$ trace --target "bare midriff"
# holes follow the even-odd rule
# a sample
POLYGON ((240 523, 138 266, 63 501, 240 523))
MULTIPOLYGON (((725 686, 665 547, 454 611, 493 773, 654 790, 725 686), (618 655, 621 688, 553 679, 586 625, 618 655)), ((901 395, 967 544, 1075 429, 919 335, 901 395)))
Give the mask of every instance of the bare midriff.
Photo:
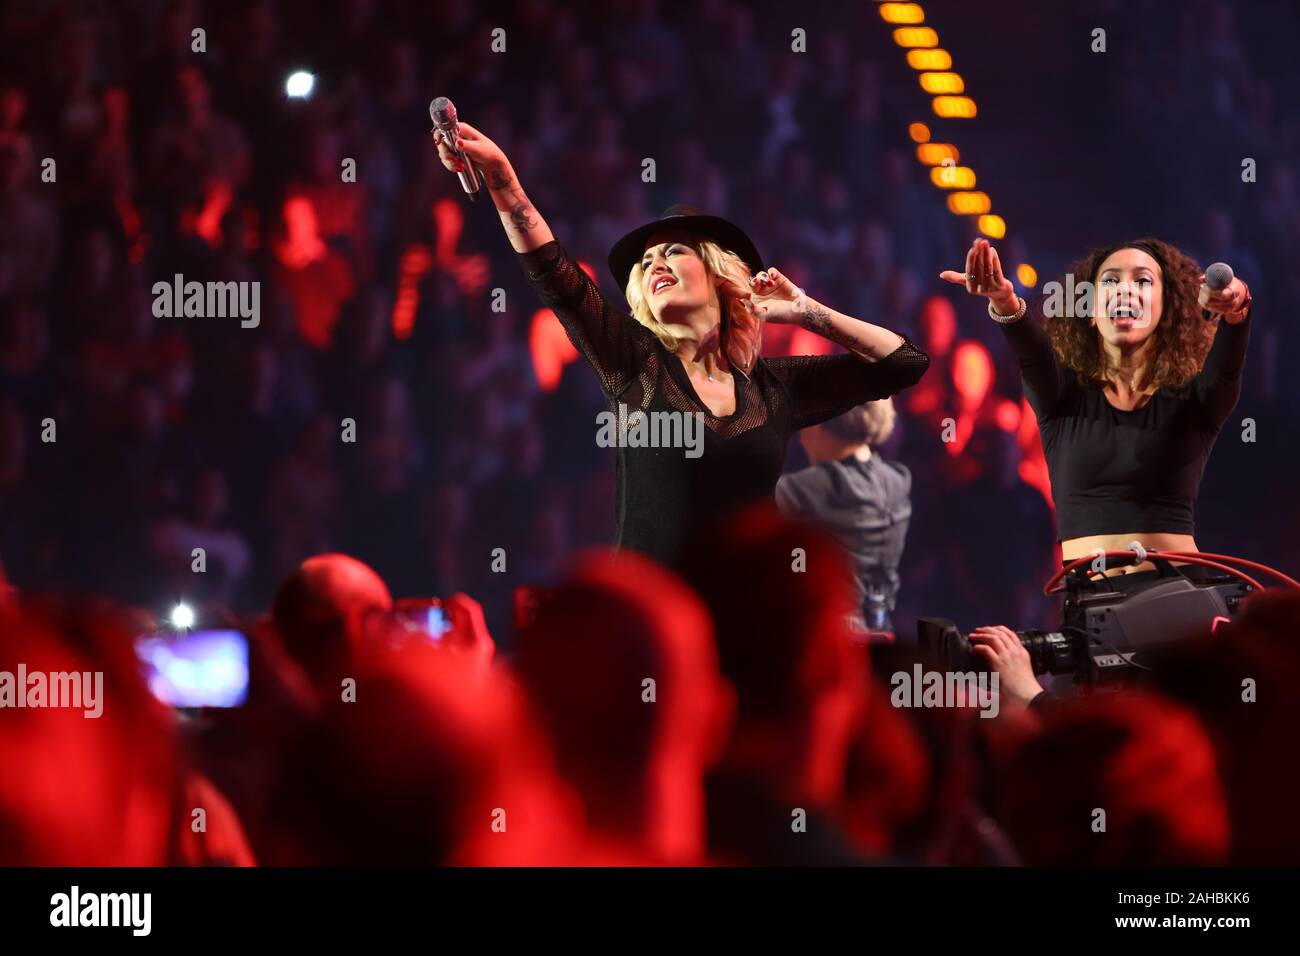
MULTIPOLYGON (((1061 541, 1062 560, 1069 561, 1092 556, 1097 550, 1108 551, 1130 551, 1132 542, 1137 541, 1146 549, 1167 552, 1172 551, 1195 552, 1199 550, 1192 535, 1176 533, 1135 533, 1093 535, 1061 541)), ((1129 573, 1145 570, 1153 570, 1155 565, 1148 561, 1138 565, 1113 569, 1113 573, 1129 573)))

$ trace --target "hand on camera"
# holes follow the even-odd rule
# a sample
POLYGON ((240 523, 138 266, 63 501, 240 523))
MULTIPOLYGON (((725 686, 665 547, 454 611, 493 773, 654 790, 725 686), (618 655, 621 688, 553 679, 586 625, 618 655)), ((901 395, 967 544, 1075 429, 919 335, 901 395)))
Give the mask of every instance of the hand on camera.
POLYGON ((972 652, 985 662, 991 670, 999 675, 999 691, 1002 710, 1024 710, 1032 699, 1042 691, 1033 671, 1029 654, 1016 633, 1004 625, 976 627, 968 636, 972 652))

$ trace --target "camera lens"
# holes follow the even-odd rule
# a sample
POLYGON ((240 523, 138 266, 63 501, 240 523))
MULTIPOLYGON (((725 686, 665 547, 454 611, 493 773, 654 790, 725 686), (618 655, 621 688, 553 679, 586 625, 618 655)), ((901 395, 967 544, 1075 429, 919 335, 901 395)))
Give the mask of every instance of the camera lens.
POLYGON ((1015 632, 1029 654, 1034 674, 1061 674, 1074 672, 1076 668, 1076 652, 1069 639, 1062 632, 1048 632, 1037 629, 1029 629, 1015 632))

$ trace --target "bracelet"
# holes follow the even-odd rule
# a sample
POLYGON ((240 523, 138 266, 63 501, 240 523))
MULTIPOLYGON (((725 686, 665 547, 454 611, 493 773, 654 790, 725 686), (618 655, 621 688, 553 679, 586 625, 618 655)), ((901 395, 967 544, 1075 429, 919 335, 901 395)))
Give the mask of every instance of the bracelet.
POLYGON ((1246 287, 1246 291, 1245 298, 1239 311, 1232 313, 1234 317, 1239 316, 1241 317, 1239 321, 1244 321, 1249 315, 1252 302, 1249 287, 1246 287))
POLYGON ((803 289, 799 287, 795 287, 794 294, 791 300, 791 311, 798 313, 804 311, 806 306, 804 299, 805 293, 803 289))
POLYGON ((1003 315, 997 312, 994 308, 991 299, 988 304, 988 314, 994 321, 1003 324, 1009 324, 1020 320, 1025 314, 1027 310, 1027 302, 1023 297, 1017 296, 1019 307, 1016 312, 1010 315, 1003 315))

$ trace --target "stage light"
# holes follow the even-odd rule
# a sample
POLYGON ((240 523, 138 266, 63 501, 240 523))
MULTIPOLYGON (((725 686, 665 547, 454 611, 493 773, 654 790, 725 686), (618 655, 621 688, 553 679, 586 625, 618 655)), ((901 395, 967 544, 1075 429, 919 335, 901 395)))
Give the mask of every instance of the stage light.
POLYGON ((949 70, 952 65, 952 57, 947 51, 941 48, 932 49, 910 49, 906 56, 908 65, 916 70, 933 70, 938 71, 949 70))
POLYGON ((286 93, 289 97, 300 98, 305 98, 309 96, 314 86, 314 77, 311 73, 304 71, 296 71, 287 78, 285 86, 286 93))
POLYGON ((1015 432, 1020 423, 1021 414, 1019 404, 1005 399, 998 403, 995 416, 998 427, 1007 432, 1015 432))
POLYGON ((949 160, 954 164, 960 160, 960 154, 956 147, 951 144, 941 143, 923 143, 918 146, 916 151, 918 160, 926 165, 937 166, 943 164, 945 160, 949 160))
POLYGON ((932 102, 933 109, 936 115, 945 118, 972 118, 976 116, 976 105, 974 100, 965 96, 935 96, 932 102))
POLYGON ((933 167, 930 174, 933 184, 943 189, 972 189, 976 183, 974 169, 964 166, 942 165, 933 167))
MULTIPOLYGON (((892 31, 893 42, 906 49, 907 64, 919 73, 918 82, 924 91, 932 95, 931 105, 935 116, 946 119, 969 119, 977 117, 976 100, 966 95, 964 78, 952 70, 953 59, 948 50, 939 47, 938 32, 929 26, 915 26, 924 22, 924 13, 919 4, 883 3, 878 6, 883 21, 898 25, 892 31)), ((947 206, 952 214, 974 216, 981 235, 1000 240, 1006 236, 1006 223, 1002 217, 990 213, 991 201, 987 193, 974 191, 977 176, 973 167, 957 165, 960 160, 959 150, 954 144, 931 142, 931 130, 925 123, 913 122, 908 125, 908 135, 915 144, 917 160, 930 168, 931 184, 948 191, 947 206)), ((1021 286, 1028 289, 1037 286, 1037 272, 1025 262, 1016 267, 1015 275, 1021 286)))
POLYGON ((935 47, 938 41, 937 34, 933 29, 926 27, 903 27, 893 31, 893 38, 898 46, 910 48, 928 48, 935 47))
POLYGON ((987 194, 982 192, 956 192, 949 195, 947 203, 950 211, 956 214, 973 215, 987 213, 991 207, 991 201, 987 194))
POLYGON ((395 339, 405 340, 412 334, 420 299, 420 284, 433 265, 433 254, 429 247, 421 243, 412 243, 403 253, 399 261, 397 291, 390 320, 390 325, 395 339))
POLYGON ((927 93, 936 94, 958 94, 964 92, 964 82, 961 76, 954 72, 925 72, 920 75, 919 80, 921 86, 927 93))
POLYGON ((879 10, 882 19, 889 23, 900 24, 917 24, 924 22, 924 11, 918 3, 908 3, 888 2, 880 5, 879 10))
POLYGON ((188 629, 193 626, 195 618, 193 610, 187 605, 183 603, 178 603, 171 611, 170 619, 173 627, 179 630, 188 629))

